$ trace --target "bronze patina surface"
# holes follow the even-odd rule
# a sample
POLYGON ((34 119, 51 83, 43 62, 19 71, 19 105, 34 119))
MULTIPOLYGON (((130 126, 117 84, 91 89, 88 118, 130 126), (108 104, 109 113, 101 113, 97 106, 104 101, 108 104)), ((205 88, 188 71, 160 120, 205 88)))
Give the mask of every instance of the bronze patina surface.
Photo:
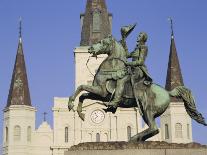
POLYGON ((98 68, 94 78, 92 86, 90 85, 80 85, 72 96, 69 97, 68 106, 69 110, 73 109, 74 103, 73 103, 77 96, 83 91, 87 91, 80 96, 77 111, 81 119, 84 120, 85 116, 82 112, 82 106, 85 99, 97 100, 102 101, 102 104, 106 106, 105 112, 116 112, 117 107, 123 108, 138 107, 140 114, 148 127, 147 129, 131 137, 130 141, 135 142, 140 141, 144 141, 160 132, 155 121, 155 119, 165 112, 170 103, 170 97, 177 98, 183 101, 186 110, 190 117, 199 123, 207 126, 207 125, 202 115, 197 111, 194 99, 191 91, 184 86, 180 85, 176 85, 172 90, 167 90, 160 86, 154 83, 147 70, 145 63, 145 59, 147 58, 148 50, 146 43, 148 37, 146 33, 144 32, 139 33, 135 50, 130 53, 128 52, 126 42, 126 37, 131 33, 135 26, 134 24, 124 28, 125 33, 122 33, 122 39, 119 43, 114 37, 110 35, 97 43, 89 47, 88 52, 95 57, 101 54, 106 54, 108 55, 98 68), (132 58, 131 62, 126 58, 132 58))

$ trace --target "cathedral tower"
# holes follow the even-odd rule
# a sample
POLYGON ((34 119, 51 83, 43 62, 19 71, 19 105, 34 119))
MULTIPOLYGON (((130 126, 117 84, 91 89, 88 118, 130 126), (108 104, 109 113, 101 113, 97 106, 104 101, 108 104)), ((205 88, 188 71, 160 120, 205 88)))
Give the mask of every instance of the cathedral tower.
POLYGON ((104 38, 111 34, 111 23, 112 15, 108 13, 106 5, 105 0, 87 0, 86 8, 85 13, 80 15, 81 21, 82 32, 81 33, 81 40, 80 45, 82 46, 86 46, 91 45, 104 38))
POLYGON ((86 6, 85 13, 80 15, 81 23, 81 37, 80 46, 75 48, 74 54, 75 58, 75 75, 76 83, 75 81, 76 87, 76 89, 78 85, 83 84, 92 83, 93 74, 95 74, 97 67, 102 62, 105 57, 99 55, 97 59, 93 58, 88 62, 88 68, 86 65, 88 59, 90 55, 88 52, 88 46, 89 46, 97 42, 111 34, 112 20, 112 14, 108 13, 106 4, 105 0, 87 0, 86 6))
POLYGON ((35 130, 35 108, 31 106, 33 105, 31 103, 28 83, 25 63, 23 49, 23 45, 21 31, 21 19, 20 22, 19 41, 18 45, 15 63, 9 92, 7 104, 4 110, 4 124, 3 133, 4 137, 3 148, 3 154, 6 155, 27 155, 29 150, 29 146, 31 145, 32 136, 32 132, 35 130))
MULTIPOLYGON (((68 98, 64 98, 56 97, 54 100, 53 114, 54 118, 54 146, 52 148, 55 155, 55 152, 60 154, 60 151, 64 152, 64 148, 84 142, 96 142, 103 141, 101 142, 112 141, 128 141, 130 137, 141 131, 141 118, 137 109, 135 108, 118 108, 116 114, 109 113, 105 113, 103 108, 107 108, 98 102, 93 100, 84 100, 83 111, 85 115, 85 121, 82 121, 75 110, 78 109, 75 107, 69 113, 67 106, 68 98), (94 120, 95 117, 98 120, 94 120), (131 118, 129 119, 123 119, 125 118, 131 118)), ((81 38, 80 45, 74 49, 75 69, 75 88, 83 84, 91 85, 95 74, 98 67, 107 55, 100 55, 96 58, 92 57, 88 52, 89 46, 106 37, 111 33, 111 25, 112 15, 108 13, 106 5, 105 0, 86 0, 86 9, 84 14, 81 14, 81 38)), ((79 105, 78 104, 78 96, 75 102, 75 106, 79 105)))
MULTIPOLYGON (((192 142, 192 130, 191 119, 186 112, 184 105, 184 103, 179 99, 172 97, 171 102, 168 108, 165 113, 161 116, 161 122, 162 138, 163 140, 168 142, 183 143, 187 143, 192 142)), ((170 91, 174 89, 175 87, 184 85, 181 71, 179 61, 175 44, 172 19, 170 19, 171 23, 171 41, 169 58, 168 65, 166 81, 166 85, 165 86, 166 90, 170 91)))

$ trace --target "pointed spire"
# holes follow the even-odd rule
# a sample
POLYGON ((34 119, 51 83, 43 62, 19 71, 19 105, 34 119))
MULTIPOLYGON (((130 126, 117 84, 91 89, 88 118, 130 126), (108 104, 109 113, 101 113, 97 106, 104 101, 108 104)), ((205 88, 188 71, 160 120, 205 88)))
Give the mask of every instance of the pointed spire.
POLYGON ((30 94, 29 89, 27 77, 25 62, 24 57, 23 51, 22 36, 22 24, 21 26, 22 20, 20 20, 19 24, 19 41, 18 46, 15 63, 13 71, 12 79, 11 81, 9 93, 7 103, 7 107, 11 106, 12 105, 26 105, 31 106, 30 94))
POLYGON ((83 17, 83 22, 81 36, 81 41, 80 45, 83 46, 87 46, 97 42, 111 34, 111 22, 110 17, 111 19, 111 14, 108 13, 106 5, 105 0, 87 0, 86 8, 85 13, 82 17, 83 17))
MULTIPOLYGON (((178 57, 175 43, 174 36, 173 28, 172 24, 172 20, 170 17, 171 27, 171 39, 170 52, 168 66, 166 81, 166 85, 165 86, 166 90, 170 91, 174 89, 174 88, 178 86, 182 86, 184 85, 181 71, 178 57)), ((172 98, 172 102, 173 101, 175 102, 180 101, 180 100, 176 98, 172 98)))

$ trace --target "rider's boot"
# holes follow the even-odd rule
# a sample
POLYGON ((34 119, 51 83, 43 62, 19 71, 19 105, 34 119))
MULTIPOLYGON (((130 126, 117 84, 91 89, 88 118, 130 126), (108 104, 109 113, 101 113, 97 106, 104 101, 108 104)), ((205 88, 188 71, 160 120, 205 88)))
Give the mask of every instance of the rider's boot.
MULTIPOLYGON (((125 83, 129 80, 130 76, 127 75, 121 79, 117 80, 117 86, 116 86, 114 98, 108 103, 108 106, 111 107, 116 110, 119 105, 120 101, 121 103, 123 93, 124 91, 125 83)), ((113 93, 112 96, 113 98, 113 93)))
POLYGON ((118 106, 122 98, 122 96, 118 94, 115 93, 115 95, 112 101, 111 100, 108 104, 109 107, 112 107, 116 109, 118 106))

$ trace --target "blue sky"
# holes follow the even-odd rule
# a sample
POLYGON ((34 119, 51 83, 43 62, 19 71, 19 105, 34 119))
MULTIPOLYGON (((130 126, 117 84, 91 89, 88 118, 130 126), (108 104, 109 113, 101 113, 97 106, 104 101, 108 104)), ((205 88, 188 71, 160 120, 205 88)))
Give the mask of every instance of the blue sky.
MULTIPOLYGON (((20 0, 16 1, 8 0, 0 0, 0 109, 3 110, 6 104, 16 52, 18 40, 18 20, 21 15, 23 19, 23 40, 25 57, 31 97, 33 106, 37 108, 37 118, 36 123, 38 128, 43 119, 43 111, 48 113, 47 119, 52 126, 52 114, 53 98, 56 96, 63 97, 71 95, 74 90, 74 61, 73 52, 74 48, 78 46, 80 41, 80 20, 79 15, 84 12, 86 0, 29 0, 20 0)), ((170 26, 167 19, 170 15, 174 21, 174 29, 176 45, 181 67, 185 85, 192 90, 197 102, 197 107, 207 120, 207 87, 206 83, 207 69, 207 49, 206 44, 207 28, 207 0, 197 0, 147 0, 143 1, 135 0, 123 0, 119 1, 111 0, 106 0, 108 9, 113 15, 113 35, 120 40, 120 28, 121 26, 137 22, 138 24, 136 28, 128 39, 128 44, 130 51, 134 48, 137 35, 140 31, 144 31, 148 33, 149 37, 148 45, 149 49, 147 64, 149 71, 155 82, 163 86, 165 85, 166 76, 170 42, 170 26)), ((193 121, 193 140, 207 145, 207 128, 200 125, 193 121)), ((1 111, 0 130, 0 143, 2 143, 2 135, 3 113, 1 111)))

